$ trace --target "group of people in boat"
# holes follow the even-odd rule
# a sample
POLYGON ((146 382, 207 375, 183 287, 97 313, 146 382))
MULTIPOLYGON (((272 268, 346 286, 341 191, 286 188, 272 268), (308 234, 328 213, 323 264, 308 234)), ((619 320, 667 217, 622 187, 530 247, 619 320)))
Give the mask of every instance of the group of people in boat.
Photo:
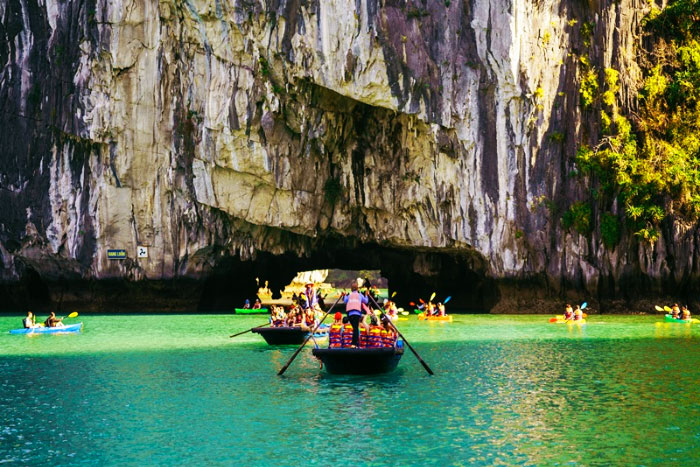
POLYGON ((261 309, 262 305, 260 299, 256 299, 252 305, 251 307, 250 300, 246 299, 242 309, 261 309))
POLYGON ((62 323, 63 318, 57 318, 54 311, 51 312, 46 320, 42 323, 36 323, 36 315, 31 311, 27 311, 27 316, 22 320, 24 329, 29 329, 41 327, 64 327, 63 321, 62 323))
POLYGON ((392 348, 396 345, 397 336, 388 318, 382 319, 381 324, 375 315, 371 314, 364 314, 358 324, 357 333, 355 332, 355 328, 350 322, 349 317, 343 317, 340 312, 336 312, 334 316, 334 321, 331 325, 329 331, 329 348, 392 348))
POLYGON ((680 307, 676 302, 671 309, 671 315, 674 319, 689 320, 691 319, 691 314, 687 306, 680 307))
POLYGON ((423 305, 418 306, 418 308, 423 310, 424 314, 427 316, 446 316, 445 306, 442 302, 438 302, 434 304, 431 300, 429 302, 423 305))
POLYGON ((304 291, 298 297, 295 293, 292 298, 292 304, 287 310, 282 306, 274 305, 270 306, 270 320, 272 327, 299 327, 303 329, 314 329, 318 323, 322 315, 323 297, 315 289, 313 283, 307 283, 304 291))
POLYGON ((577 305, 575 311, 571 305, 567 303, 564 313, 564 319, 568 321, 582 321, 584 317, 583 312, 579 305, 577 305))

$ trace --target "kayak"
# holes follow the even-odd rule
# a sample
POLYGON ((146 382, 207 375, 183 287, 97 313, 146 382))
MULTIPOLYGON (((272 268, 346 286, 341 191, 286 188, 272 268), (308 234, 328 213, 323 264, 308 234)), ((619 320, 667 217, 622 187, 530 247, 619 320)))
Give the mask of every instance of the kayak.
POLYGON ((665 321, 668 322, 687 324, 696 323, 700 322, 700 320, 693 318, 686 320, 675 318, 673 318, 671 314, 666 314, 665 317, 665 321))
POLYGON ((235 308, 234 311, 235 314, 265 314, 269 313, 267 308, 253 309, 249 309, 235 308))
POLYGON ((565 320, 562 318, 557 318, 557 320, 555 321, 549 321, 550 323, 557 324, 566 324, 575 325, 573 324, 581 325, 586 324, 586 320, 585 319, 576 321, 574 320, 565 320))
POLYGON ((322 362, 328 372, 334 374, 377 374, 390 372, 396 368, 404 352, 403 346, 399 340, 397 347, 385 348, 316 348, 312 349, 312 354, 322 362))
POLYGON ((454 320, 453 319, 452 315, 438 316, 425 316, 423 312, 418 315, 418 320, 433 321, 451 322, 454 320))
POLYGON ((10 334, 23 334, 27 335, 42 334, 50 334, 73 333, 77 333, 81 331, 83 325, 82 322, 76 324, 68 325, 61 327, 42 327, 28 328, 14 329, 9 331, 10 334))

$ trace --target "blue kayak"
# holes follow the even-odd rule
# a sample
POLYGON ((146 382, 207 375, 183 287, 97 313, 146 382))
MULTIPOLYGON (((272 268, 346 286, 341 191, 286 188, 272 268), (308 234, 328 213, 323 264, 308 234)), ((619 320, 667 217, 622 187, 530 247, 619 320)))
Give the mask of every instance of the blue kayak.
POLYGON ((83 325, 81 321, 81 323, 74 324, 61 327, 44 327, 28 328, 14 329, 9 331, 10 334, 25 334, 29 335, 36 334, 46 334, 69 333, 77 333, 81 331, 83 325))

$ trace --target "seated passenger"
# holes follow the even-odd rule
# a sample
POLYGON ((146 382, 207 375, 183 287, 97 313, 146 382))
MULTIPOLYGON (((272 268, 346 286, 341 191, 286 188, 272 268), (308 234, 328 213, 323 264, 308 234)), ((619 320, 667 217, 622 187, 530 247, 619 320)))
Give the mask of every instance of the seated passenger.
POLYGON ((680 319, 681 315, 680 313, 680 309, 677 303, 673 305, 672 310, 672 316, 673 318, 680 319))
POLYGON ((394 345, 396 340, 394 331, 389 319, 382 320, 383 327, 381 333, 382 346, 386 348, 390 347, 394 347, 394 345))
POLYGON ((63 327, 64 325, 62 322, 62 318, 58 319, 55 315, 55 312, 51 312, 49 316, 45 321, 44 323, 46 327, 63 327))
POLYGON ((575 311, 574 312, 574 321, 579 321, 583 320, 583 313, 580 307, 577 304, 577 307, 575 311))
POLYGON ((30 311, 28 311, 26 316, 23 320, 23 324, 24 328, 29 329, 37 327, 36 323, 35 322, 35 318, 34 314, 30 311))
POLYGON ((353 331, 353 327, 349 320, 347 316, 342 318, 343 327, 342 338, 342 347, 347 348, 352 348, 353 331))
POLYGON ((686 306, 683 306, 681 311, 681 315, 683 320, 690 320, 691 318, 691 314, 689 310, 686 306))
POLYGON ((343 344, 342 339, 342 329, 343 331, 342 315, 340 312, 336 312, 334 316, 334 321, 331 325, 329 331, 329 348, 341 348, 343 344))
POLYGON ((370 327, 368 323, 369 315, 365 314, 362 319, 359 325, 359 340, 360 348, 365 348, 369 347, 369 333, 370 327))
POLYGON ((437 312, 438 316, 446 316, 446 313, 444 304, 442 302, 438 302, 437 307, 437 312))
POLYGON ((368 347, 373 348, 378 348, 384 346, 381 339, 381 335, 382 327, 378 325, 378 321, 377 321, 376 317, 372 316, 371 321, 370 329, 368 339, 368 347))
POLYGON ((252 309, 261 309, 262 307, 260 300, 261 299, 256 299, 255 303, 253 304, 252 309))
POLYGON ((250 309, 251 307, 249 299, 246 299, 244 304, 242 308, 243 309, 250 309))
POLYGON ((574 314, 573 309, 571 305, 567 303, 566 308, 564 314, 564 319, 567 320, 571 320, 574 318, 574 314))

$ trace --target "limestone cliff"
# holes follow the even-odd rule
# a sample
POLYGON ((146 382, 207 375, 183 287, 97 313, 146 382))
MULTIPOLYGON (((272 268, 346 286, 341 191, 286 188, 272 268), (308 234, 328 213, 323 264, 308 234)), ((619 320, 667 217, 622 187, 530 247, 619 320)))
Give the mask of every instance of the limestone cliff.
POLYGON ((639 76, 636 58, 639 24, 649 6, 645 1, 405 0, 112 0, 0 0, 0 258, 4 283, 24 283, 28 296, 38 291, 56 300, 66 289, 85 300, 100 296, 112 279, 129 279, 125 287, 135 296, 141 282, 156 290, 148 294, 197 303, 203 310, 221 305, 213 297, 222 294, 238 298, 246 286, 230 285, 233 277, 269 276, 278 288, 300 270, 314 267, 381 268, 404 296, 439 287, 461 308, 504 310, 567 296, 609 300, 635 298, 637 293, 692 292, 690 281, 697 276, 696 229, 671 222, 655 244, 645 245, 630 236, 612 250, 606 249, 594 232, 589 238, 561 228, 559 212, 586 190, 581 180, 569 177, 577 145, 589 138, 593 118, 579 108, 580 55, 586 46, 595 64, 621 71, 620 105, 633 108, 639 76), (107 249, 127 249, 128 260, 109 260, 107 249), (149 246, 149 258, 135 258, 137 245, 149 246), (582 33, 583 25, 593 25, 588 38, 582 33))

